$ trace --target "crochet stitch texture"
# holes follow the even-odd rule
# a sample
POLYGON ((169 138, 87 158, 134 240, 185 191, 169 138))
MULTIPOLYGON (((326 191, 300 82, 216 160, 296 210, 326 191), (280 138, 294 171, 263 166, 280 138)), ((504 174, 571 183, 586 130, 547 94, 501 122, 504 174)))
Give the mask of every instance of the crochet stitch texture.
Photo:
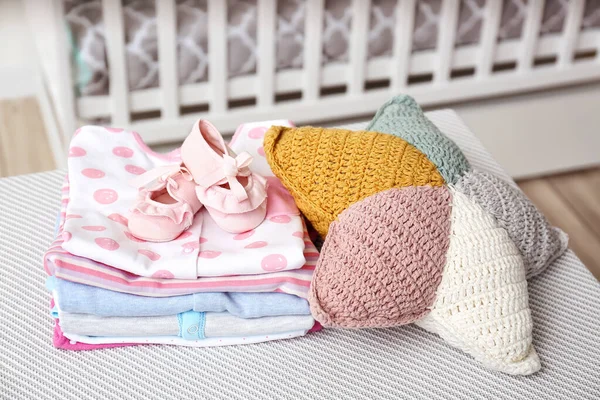
POLYGON ((523 257, 527 278, 533 277, 541 272, 566 250, 568 243, 568 236, 559 229, 552 227, 546 219, 520 190, 495 176, 481 171, 469 171, 456 183, 456 189, 465 194, 495 217, 499 225, 504 228, 519 250, 523 257))
POLYGON ((345 210, 331 226, 315 270, 309 300, 313 316, 325 326, 350 328, 387 327, 410 323, 423 317, 433 303, 440 282, 448 248, 450 228, 450 194, 447 188, 423 186, 388 190, 369 197, 345 210))
POLYGON ((267 160, 273 172, 282 182, 291 193, 300 209, 313 226, 322 237, 326 236, 330 224, 338 215, 352 204, 376 193, 392 188, 429 185, 440 186, 444 184, 444 180, 433 163, 420 151, 403 139, 391 135, 373 132, 308 127, 294 128, 273 126, 269 130, 264 137, 264 149, 267 160))
POLYGON ((469 163, 462 152, 454 142, 446 136, 426 117, 421 109, 411 96, 401 95, 393 98, 380 107, 373 119, 368 125, 366 130, 387 133, 400 137, 413 145, 427 156, 438 168, 445 181, 451 184, 455 183, 470 167, 469 163))
POLYGON ((540 369, 540 362, 532 344, 532 321, 528 300, 527 284, 521 255, 505 229, 501 228, 490 214, 463 194, 450 187, 452 198, 451 229, 449 246, 441 282, 437 290, 437 296, 429 314, 415 323, 425 329, 438 334, 452 345, 470 354, 489 368, 511 374, 528 375, 540 369))

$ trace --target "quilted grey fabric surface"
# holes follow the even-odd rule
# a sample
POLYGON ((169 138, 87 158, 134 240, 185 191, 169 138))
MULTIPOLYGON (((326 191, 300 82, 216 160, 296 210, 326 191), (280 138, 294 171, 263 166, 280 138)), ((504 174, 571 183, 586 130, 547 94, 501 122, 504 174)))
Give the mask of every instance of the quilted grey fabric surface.
MULTIPOLYGON (((343 398, 412 399, 452 398, 600 399, 600 348, 598 340, 600 329, 600 285, 570 250, 543 273, 529 281, 530 304, 534 321, 534 344, 542 362, 542 370, 531 376, 511 376, 486 370, 464 353, 447 345, 438 337, 413 326, 373 330, 329 330, 295 339, 254 345, 216 348, 189 348, 162 346, 143 346, 83 352, 62 351, 52 347, 51 340, 53 325, 48 310, 49 296, 44 288, 45 274, 40 263, 44 250, 50 244, 60 197, 59 192, 64 172, 56 171, 0 180, 0 314, 4 320, 0 327, 0 399, 45 398, 51 399, 222 398, 339 399, 343 398)), ((452 111, 438 111, 427 114, 441 130, 452 137, 464 151, 472 166, 509 179, 452 111)), ((366 124, 356 124, 345 128, 362 129, 366 124)))

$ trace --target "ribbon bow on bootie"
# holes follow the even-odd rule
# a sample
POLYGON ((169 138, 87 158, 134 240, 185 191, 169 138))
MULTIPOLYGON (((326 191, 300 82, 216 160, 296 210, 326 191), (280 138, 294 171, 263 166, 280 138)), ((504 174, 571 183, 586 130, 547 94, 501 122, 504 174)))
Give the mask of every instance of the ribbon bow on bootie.
POLYGON ((139 189, 152 190, 166 182, 170 184, 176 191, 179 186, 173 177, 179 173, 188 181, 192 181, 193 178, 189 170, 180 163, 178 164, 172 164, 156 167, 130 180, 129 184, 139 189))
POLYGON ((195 181, 200 185, 207 188, 214 185, 221 185, 227 183, 230 189, 238 201, 241 202, 247 199, 248 195, 243 185, 239 182, 238 177, 247 177, 251 175, 251 172, 248 167, 254 159, 248 152, 243 152, 238 155, 235 158, 227 154, 223 154, 223 163, 222 168, 218 168, 195 181))

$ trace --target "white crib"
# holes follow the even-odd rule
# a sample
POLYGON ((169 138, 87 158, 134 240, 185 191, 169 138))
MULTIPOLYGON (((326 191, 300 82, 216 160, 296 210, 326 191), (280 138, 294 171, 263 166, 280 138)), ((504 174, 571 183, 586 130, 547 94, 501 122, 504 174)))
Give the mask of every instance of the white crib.
POLYGON ((600 29, 580 31, 585 0, 570 0, 562 32, 540 36, 540 26, 545 0, 530 0, 520 39, 497 41, 503 0, 487 0, 478 43, 456 47, 455 40, 460 0, 443 0, 436 49, 411 52, 416 0, 398 0, 392 55, 367 60, 366 46, 370 0, 352 1, 352 28, 349 46, 349 62, 321 64, 324 0, 307 0, 306 8, 303 68, 276 71, 274 38, 276 26, 277 0, 257 0, 257 69, 255 74, 227 78, 227 3, 221 0, 208 0, 209 75, 206 82, 177 86, 176 17, 174 0, 156 0, 158 51, 161 82, 159 87, 133 91, 128 90, 126 61, 124 54, 124 21, 121 0, 102 0, 104 24, 113 28, 106 31, 106 54, 110 68, 109 95, 76 97, 73 89, 71 64, 64 27, 62 0, 53 0, 44 12, 36 0, 35 11, 29 13, 33 24, 43 19, 50 32, 37 33, 57 40, 44 48, 41 56, 49 91, 58 121, 57 140, 65 148, 72 133, 81 120, 109 118, 110 124, 138 131, 150 144, 183 139, 195 118, 208 118, 224 131, 231 131, 243 121, 288 118, 299 124, 363 116, 373 113, 384 101, 399 93, 408 93, 424 106, 436 105, 533 91, 600 80, 600 29), (133 119, 132 115, 158 111, 160 116, 141 120, 133 119), (182 108, 203 109, 204 111, 182 114, 182 108))

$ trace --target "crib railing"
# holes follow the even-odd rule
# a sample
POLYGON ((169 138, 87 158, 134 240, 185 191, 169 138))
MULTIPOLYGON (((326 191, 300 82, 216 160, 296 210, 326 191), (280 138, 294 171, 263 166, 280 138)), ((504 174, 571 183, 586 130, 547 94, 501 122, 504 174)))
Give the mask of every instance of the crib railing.
MULTIPOLYGON (((65 108, 63 126, 67 131, 76 125, 76 119, 110 118, 112 125, 138 130, 150 144, 183 138, 194 120, 200 117, 208 118, 224 131, 232 131, 240 122, 286 117, 299 123, 313 122, 368 115, 375 111, 380 104, 397 93, 409 93, 425 106, 517 93, 596 80, 600 80, 600 30, 580 30, 585 0, 571 0, 562 33, 539 36, 545 1, 530 0, 521 38, 497 42, 503 1, 489 0, 486 4, 479 43, 455 47, 460 0, 443 0, 436 49, 411 53, 416 0, 398 0, 396 14, 395 38, 391 56, 367 59, 370 0, 354 0, 352 4, 353 17, 348 62, 321 64, 324 0, 307 0, 303 68, 275 71, 276 0, 258 0, 257 48, 257 69, 256 74, 227 78, 227 3, 222 0, 208 0, 209 68, 208 81, 179 86, 177 76, 175 0, 156 0, 160 87, 129 91, 128 86, 122 4, 120 0, 103 0, 103 17, 106 27, 106 49, 110 78, 109 95, 75 97, 72 84, 61 85, 60 107, 65 108), (150 113, 150 118, 141 120, 133 117, 141 113, 150 113)), ((61 17, 62 3, 55 1, 57 19, 61 17)))

